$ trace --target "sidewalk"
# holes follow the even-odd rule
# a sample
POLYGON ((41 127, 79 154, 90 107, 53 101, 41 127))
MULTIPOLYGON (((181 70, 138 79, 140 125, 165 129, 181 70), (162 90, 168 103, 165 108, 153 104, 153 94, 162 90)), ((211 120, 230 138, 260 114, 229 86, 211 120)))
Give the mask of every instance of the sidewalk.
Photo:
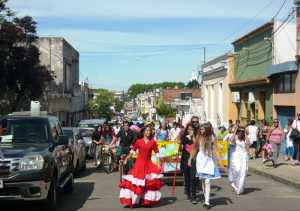
POLYGON ((271 162, 267 162, 267 163, 263 165, 262 163, 262 159, 260 158, 258 159, 249 161, 249 171, 253 173, 261 175, 272 179, 290 186, 300 189, 300 166, 292 165, 294 164, 290 161, 284 161, 281 157, 278 162, 278 166, 277 168, 273 168, 271 164, 271 162))

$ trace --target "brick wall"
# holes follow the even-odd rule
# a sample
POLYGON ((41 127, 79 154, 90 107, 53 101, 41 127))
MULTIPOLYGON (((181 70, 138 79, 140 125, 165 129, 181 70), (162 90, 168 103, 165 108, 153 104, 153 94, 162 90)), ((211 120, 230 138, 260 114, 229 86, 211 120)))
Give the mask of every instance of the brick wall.
POLYGON ((162 93, 163 101, 166 103, 174 101, 174 99, 179 98, 181 97, 181 93, 192 93, 192 97, 195 98, 201 98, 201 89, 164 89, 162 93))

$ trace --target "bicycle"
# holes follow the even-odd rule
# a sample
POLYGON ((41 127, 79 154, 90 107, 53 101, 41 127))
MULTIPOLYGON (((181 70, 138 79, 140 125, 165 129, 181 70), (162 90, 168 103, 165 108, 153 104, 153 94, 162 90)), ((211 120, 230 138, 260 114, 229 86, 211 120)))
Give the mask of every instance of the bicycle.
POLYGON ((122 180, 122 176, 125 174, 127 174, 129 170, 133 167, 135 161, 136 155, 134 152, 130 152, 127 154, 122 154, 120 157, 119 163, 119 167, 120 181, 122 180))
POLYGON ((112 173, 114 169, 114 154, 113 154, 111 146, 106 144, 97 144, 96 146, 96 150, 95 161, 98 169, 100 166, 107 174, 112 173))

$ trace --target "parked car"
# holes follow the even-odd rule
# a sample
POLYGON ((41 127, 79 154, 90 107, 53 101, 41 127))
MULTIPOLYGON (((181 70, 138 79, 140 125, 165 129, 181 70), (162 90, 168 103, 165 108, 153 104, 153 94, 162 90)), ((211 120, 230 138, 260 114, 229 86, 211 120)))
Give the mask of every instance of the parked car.
POLYGON ((54 116, 43 114, 39 116, 31 116, 29 112, 19 112, 2 118, 0 140, 0 201, 8 199, 11 200, 40 200, 44 202, 46 209, 55 210, 57 206, 57 191, 72 192, 74 183, 73 170, 73 155, 72 155, 68 137, 63 135, 62 129, 58 119, 54 116))
POLYGON ((99 126, 104 124, 106 121, 106 119, 90 119, 86 120, 81 120, 79 123, 79 127, 82 128, 89 128, 91 127, 95 129, 96 130, 97 130, 99 126))
POLYGON ((72 150, 73 156, 73 160, 74 174, 77 175, 80 171, 84 171, 86 168, 86 149, 85 144, 80 134, 79 128, 65 127, 64 126, 63 131, 64 135, 68 136, 70 141, 70 143, 69 144, 72 150))
POLYGON ((88 157, 92 157, 93 155, 90 154, 91 150, 92 142, 92 137, 95 130, 94 128, 80 128, 79 131, 80 135, 82 138, 85 144, 86 150, 86 154, 88 157))

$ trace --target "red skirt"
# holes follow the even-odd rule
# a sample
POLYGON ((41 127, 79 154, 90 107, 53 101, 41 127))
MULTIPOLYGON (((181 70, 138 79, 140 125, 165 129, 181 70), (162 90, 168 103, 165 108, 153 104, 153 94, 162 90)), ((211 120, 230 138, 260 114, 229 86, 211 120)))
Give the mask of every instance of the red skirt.
POLYGON ((123 205, 133 206, 139 204, 143 206, 150 206, 158 203, 161 198, 161 194, 160 189, 163 185, 161 181, 162 176, 161 171, 157 166, 150 161, 143 161, 137 160, 134 166, 128 175, 124 175, 120 184, 120 203, 123 205))

